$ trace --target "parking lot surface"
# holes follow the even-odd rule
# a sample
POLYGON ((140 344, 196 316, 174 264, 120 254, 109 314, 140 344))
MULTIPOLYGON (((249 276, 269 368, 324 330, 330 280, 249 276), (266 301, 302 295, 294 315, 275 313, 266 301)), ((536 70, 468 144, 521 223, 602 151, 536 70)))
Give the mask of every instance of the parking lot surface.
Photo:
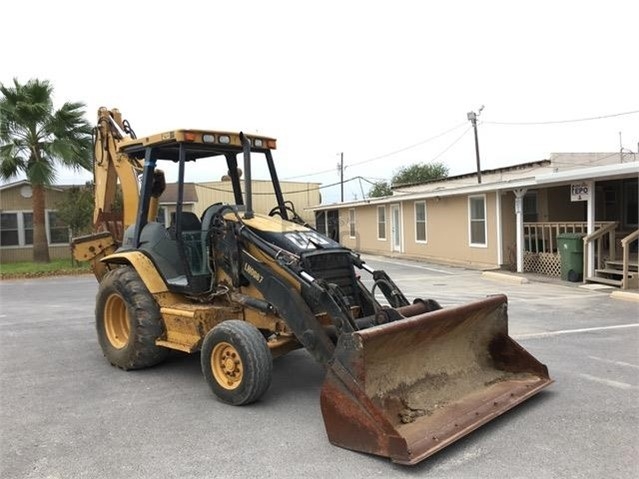
POLYGON ((639 478, 639 303, 612 299, 607 292, 590 291, 568 283, 552 282, 508 283, 485 279, 479 271, 376 257, 365 257, 371 266, 386 270, 410 298, 433 298, 448 307, 497 293, 508 294, 510 334, 547 367, 556 383, 535 397, 414 467, 397 466, 388 460, 335 447, 328 443, 318 403, 324 370, 303 350, 275 359, 272 385, 260 402, 246 407, 230 407, 215 400, 200 373, 199 355, 172 353, 166 362, 151 369, 127 372, 111 367, 103 357, 96 339, 93 314, 97 284, 92 276, 0 281, 0 476, 4 478, 82 478, 333 477, 356 478, 385 477, 472 478, 487 477, 530 478, 639 478))

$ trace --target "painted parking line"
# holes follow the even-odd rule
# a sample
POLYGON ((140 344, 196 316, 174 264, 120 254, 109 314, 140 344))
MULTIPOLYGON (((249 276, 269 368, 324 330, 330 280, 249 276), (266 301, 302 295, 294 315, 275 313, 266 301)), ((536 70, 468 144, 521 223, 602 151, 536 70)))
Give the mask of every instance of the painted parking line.
POLYGON ((611 360, 597 357, 595 356, 587 356, 591 359, 602 362, 615 365, 618 366, 634 368, 639 369, 639 365, 637 365, 620 361, 611 360))
POLYGON ((537 339, 569 334, 575 334, 589 332, 634 328, 639 327, 639 323, 631 323, 633 324, 628 324, 609 326, 596 327, 554 331, 539 333, 535 333, 515 335, 511 336, 516 340, 527 339, 537 339))
POLYGON ((439 273, 443 274, 452 275, 458 274, 458 272, 453 272, 430 267, 422 266, 422 265, 400 262, 376 258, 368 259, 372 262, 377 262, 391 264, 402 267, 406 267, 425 270, 439 273))
POLYGON ((628 390, 639 390, 639 387, 626 383, 607 379, 598 377, 583 373, 578 376, 584 379, 602 384, 619 389, 628 390))

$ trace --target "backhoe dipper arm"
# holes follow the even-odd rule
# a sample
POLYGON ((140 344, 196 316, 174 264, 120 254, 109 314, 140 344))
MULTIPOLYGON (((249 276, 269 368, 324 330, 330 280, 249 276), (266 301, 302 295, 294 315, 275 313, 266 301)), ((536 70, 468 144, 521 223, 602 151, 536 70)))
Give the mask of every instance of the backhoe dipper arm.
MULTIPOLYGON (((129 156, 120 150, 120 142, 135 139, 135 134, 126 120, 122 120, 122 116, 118 110, 101 107, 98 112, 98 121, 94 131, 94 199, 93 234, 73 239, 72 244, 73 254, 76 260, 89 262, 97 278, 101 279, 107 271, 108 267, 99 260, 116 251, 122 240, 124 230, 136 222, 139 200, 138 174, 142 171, 142 161, 129 156), (122 212, 116 211, 116 199, 119 181, 122 197, 122 212)), ((157 216, 159 198, 165 188, 164 172, 155 169, 150 187, 150 197, 147 219, 152 222, 157 216)))
POLYGON ((102 213, 111 213, 116 199, 116 190, 118 178, 122 189, 123 209, 123 230, 135 223, 139 198, 137 176, 142 167, 139 161, 130 158, 126 155, 117 151, 117 142, 123 138, 121 114, 115 109, 111 111, 102 106, 98 113, 98 125, 95 130, 94 159, 94 177, 95 187, 94 228, 99 228, 102 213))

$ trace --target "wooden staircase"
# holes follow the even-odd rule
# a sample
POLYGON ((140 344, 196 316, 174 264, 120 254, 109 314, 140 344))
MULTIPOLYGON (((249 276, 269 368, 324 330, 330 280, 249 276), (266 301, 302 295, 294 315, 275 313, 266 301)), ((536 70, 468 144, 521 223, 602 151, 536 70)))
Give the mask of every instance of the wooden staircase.
MULTIPOLYGON (((591 282, 603 284, 619 288, 623 288, 623 276, 624 278, 623 264, 623 260, 605 260, 605 267, 600 269, 595 269, 595 276, 586 278, 586 282, 591 282)), ((639 266, 636 260, 628 263, 628 270, 626 274, 627 282, 626 288, 631 289, 635 289, 639 288, 639 266)))
MULTIPOLYGON (((616 241, 615 237, 616 223, 612 223, 583 238, 584 242, 584 251, 587 251, 589 243, 595 248, 595 275, 591 277, 584 276, 584 282, 594 282, 620 288, 624 290, 631 289, 639 289, 639 266, 638 257, 636 252, 631 253, 631 249, 635 250, 633 244, 639 240, 639 228, 621 239, 622 255, 622 260, 616 260, 616 241), (606 235, 608 239, 609 252, 605 254, 603 248, 603 240, 606 235)), ((588 255, 584 253, 584 273, 589 272, 588 261, 588 255)))

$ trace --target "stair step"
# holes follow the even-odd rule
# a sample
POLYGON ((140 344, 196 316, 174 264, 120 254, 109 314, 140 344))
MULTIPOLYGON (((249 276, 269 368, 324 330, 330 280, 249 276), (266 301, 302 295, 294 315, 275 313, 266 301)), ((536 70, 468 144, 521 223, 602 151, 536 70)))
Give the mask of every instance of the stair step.
MULTIPOLYGON (((611 267, 616 268, 620 270, 623 268, 623 261, 617 260, 606 260, 605 263, 607 268, 613 266, 611 267)), ((630 272, 631 271, 637 272, 639 268, 639 265, 635 262, 629 262, 628 267, 630 272)))
POLYGON ((600 277, 588 277, 585 281, 604 284, 617 287, 621 287, 622 283, 622 281, 608 278, 600 277))
MULTIPOLYGON (((623 272, 622 270, 614 269, 596 269, 595 272, 596 275, 602 274, 619 276, 623 276, 623 272)), ((634 272, 630 271, 629 270, 628 277, 631 277, 634 272)))

